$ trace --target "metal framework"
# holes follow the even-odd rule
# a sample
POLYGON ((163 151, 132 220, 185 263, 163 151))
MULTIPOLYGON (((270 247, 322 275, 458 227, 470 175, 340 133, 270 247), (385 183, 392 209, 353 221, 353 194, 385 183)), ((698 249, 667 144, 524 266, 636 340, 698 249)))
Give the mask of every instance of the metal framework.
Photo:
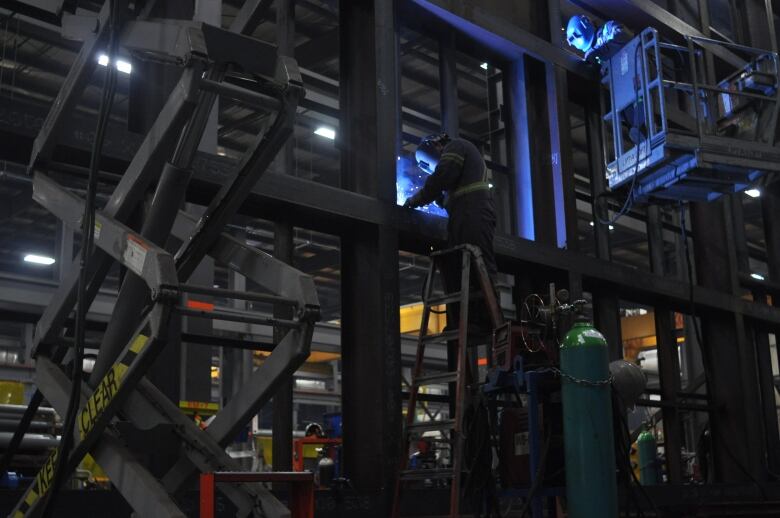
MULTIPOLYGON (((121 32, 121 46, 142 58, 153 59, 183 68, 180 80, 104 209, 97 213, 94 228, 95 251, 90 258, 88 306, 114 260, 128 269, 90 381, 82 387, 74 445, 66 464, 68 472, 75 468, 86 453, 91 452, 139 516, 185 516, 174 500, 195 473, 238 469, 238 465, 223 448, 308 356, 314 324, 319 319, 319 305, 312 278, 221 232, 289 135, 303 88, 295 60, 278 56, 274 47, 245 36, 261 2, 249 1, 228 31, 200 23, 142 20, 127 21, 121 32), (285 329, 272 353, 224 409, 220 411, 207 431, 202 431, 144 376, 162 349, 180 341, 181 317, 194 316, 226 320, 237 318, 230 314, 197 312, 183 306, 183 294, 218 295, 293 308, 290 319, 237 317, 242 321, 285 329), (190 179, 192 161, 216 95, 275 111, 277 117, 267 132, 259 134, 238 165, 234 178, 217 191, 204 215, 197 221, 178 211, 190 179), (159 482, 122 445, 118 432, 108 427, 119 412, 138 429, 149 429, 161 424, 173 425, 186 453, 159 482), (269 293, 238 292, 184 284, 207 254, 255 282, 269 293), (140 233, 124 223, 163 169, 140 233), (174 255, 160 247, 171 234, 182 242, 174 255), (230 78, 254 78, 252 90, 230 82, 230 78)), ((35 143, 30 165, 35 200, 68 225, 78 227, 84 202, 47 175, 47 163, 59 133, 93 68, 96 48, 104 41, 109 5, 107 1, 97 21, 97 32, 87 38, 35 143)), ((38 390, 27 412, 34 414, 43 394, 63 416, 72 382, 59 365, 68 352, 63 340, 65 321, 73 307, 79 268, 72 268, 37 325, 35 337, 36 379, 38 390)), ((289 516, 287 508, 259 484, 224 487, 223 491, 238 509, 238 515, 289 516)), ((58 451, 54 451, 11 515, 36 516, 50 486, 58 451)), ((27 429, 21 426, 15 435, 19 439, 27 429)))
MULTIPOLYGON (((780 231, 776 223, 780 197, 777 183, 767 186, 761 200, 769 277, 764 283, 749 279, 741 198, 732 195, 712 204, 694 206, 691 238, 696 258, 694 277, 669 268, 669 257, 684 265, 682 239, 663 236, 677 214, 656 206, 632 216, 648 224, 649 269, 635 269, 613 261, 616 242, 607 225, 579 228, 570 219, 577 210, 574 181, 562 181, 564 196, 554 197, 552 156, 557 156, 561 175, 573 173, 569 118, 573 104, 584 107, 588 168, 582 174, 590 176, 588 204, 601 219, 608 218, 604 148, 599 118, 597 73, 561 47, 558 2, 531 2, 530 16, 516 20, 494 13, 494 5, 455 0, 343 2, 339 23, 342 189, 286 175, 267 175, 233 200, 244 214, 336 234, 342 239, 342 344, 344 376, 345 468, 361 499, 349 501, 356 516, 385 515, 401 442, 397 314, 387 310, 398 305, 398 248, 425 254, 445 237, 444 221, 397 207, 393 185, 401 107, 397 42, 400 25, 427 28, 445 36, 456 32, 456 47, 502 68, 505 80, 501 86, 511 174, 512 225, 495 242, 500 270, 518 278, 517 293, 541 291, 536 279, 592 293, 597 324, 613 346, 612 356, 620 356, 620 299, 655 308, 668 484, 647 489, 656 506, 682 504, 694 509, 701 502, 741 501, 741 510, 761 505, 761 493, 750 477, 765 485, 780 469, 780 451, 768 337, 780 331, 780 231), (681 382, 672 311, 686 314, 687 342, 697 342, 691 331, 691 300, 702 323, 702 347, 710 351, 707 404, 695 408, 707 410, 714 434, 723 437, 714 452, 718 485, 681 486, 683 459, 676 453, 687 440, 682 429, 699 385, 681 382), (595 257, 577 250, 577 238, 590 231, 595 239, 595 257), (525 240, 521 222, 537 229, 536 241, 525 240), (565 221, 566 247, 562 248, 556 221, 565 221), (506 78, 524 78, 522 87, 506 78)), ((233 89, 215 74, 201 79, 194 59, 159 117, 171 125, 156 124, 133 159, 102 215, 117 224, 124 223, 160 170, 186 123, 187 146, 180 144, 182 159, 165 168, 172 181, 180 170, 198 186, 189 201, 209 203, 207 194, 234 180, 236 170, 225 160, 202 154, 192 163, 198 140, 188 121, 203 120, 210 110, 201 98, 233 89)), ((220 434, 193 430, 188 455, 164 480, 163 488, 125 454, 108 428, 91 451, 134 506, 143 506, 137 495, 175 507, 166 490, 178 487, 197 466, 202 472, 229 468, 217 454, 234 419, 254 396, 249 396, 221 419, 220 434), (138 474, 133 479, 110 469, 125 457, 124 470, 138 474)), ((637 33, 649 25, 679 44, 681 34, 714 39, 705 1, 696 20, 670 0, 668 11, 649 0, 578 0, 574 3, 593 14, 608 10, 637 33)), ((44 356, 61 344, 59 334, 72 307, 75 276, 70 275, 38 327, 41 384, 60 387, 46 396, 61 412, 70 382, 57 364, 44 356)), ((762 0, 730 1, 751 31, 736 31, 739 44, 775 51, 774 16, 762 0)), ((123 414, 147 424, 175 421, 181 415, 143 378, 124 401, 123 414)), ((242 268, 261 256, 227 236, 212 236, 181 250, 194 250, 188 261, 150 251, 158 263, 190 266, 206 248, 225 257, 245 257, 242 268)), ((61 94, 42 134, 50 134, 55 124, 64 142, 79 145, 64 122, 65 105, 74 106, 77 95, 61 94)), ((105 36, 100 33, 88 38, 62 92, 73 89, 105 36)), ((249 1, 233 24, 234 32, 248 35, 263 3, 249 1)), ((114 351, 102 360, 107 371, 132 339, 118 337, 137 332, 140 320, 129 330, 117 330, 114 351)), ((443 103, 447 127, 457 127, 457 104, 449 93, 443 103)), ((196 224, 182 216, 172 232, 184 239, 196 224)), ((53 149, 49 136, 36 142, 35 156, 43 158, 53 149)), ((35 188, 56 192, 57 186, 38 171, 35 188)), ((441 82, 454 82, 458 71, 443 65, 441 82)), ((695 347, 681 369, 695 375, 695 347)), ((241 38, 259 49, 276 63, 275 51, 241 38)), ((96 268, 110 263, 105 251, 97 251, 96 268)), ((730 51, 716 56, 738 67, 730 51)), ((144 38, 127 39, 146 53, 144 38)), ((264 281, 267 268, 256 265, 257 280, 264 281)), ((240 91, 243 101, 260 102, 256 96, 240 91)), ((160 244, 142 231, 139 240, 160 244)), ((60 201, 78 209, 70 195, 60 201)), ((129 21, 128 34, 142 29, 129 21)), ((179 292, 185 279, 176 269, 179 292)), ((247 502, 239 487, 234 499, 247 502)), ((94 279, 101 279, 106 269, 96 269, 94 279)), ((290 346, 288 357, 304 349, 290 346)), ((161 315, 164 298, 155 304, 161 315)), ((191 427, 182 422, 184 438, 191 427)), ((445 49, 454 42, 442 37, 445 49)), ((199 66, 213 71, 210 61, 199 66)), ((777 488, 767 483, 767 494, 777 488)))

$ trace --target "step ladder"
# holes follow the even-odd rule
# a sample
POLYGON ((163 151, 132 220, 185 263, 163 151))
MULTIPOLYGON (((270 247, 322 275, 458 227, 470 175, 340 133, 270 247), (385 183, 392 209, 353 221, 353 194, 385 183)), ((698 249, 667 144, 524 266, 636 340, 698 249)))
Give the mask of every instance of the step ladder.
MULTIPOLYGON (((478 300, 485 304, 490 316, 492 330, 499 327, 503 320, 493 285, 484 263, 480 249, 472 245, 462 245, 433 253, 424 286, 423 299, 423 309, 414 369, 412 375, 403 439, 404 447, 396 482, 392 517, 400 518, 403 487, 410 483, 431 480, 450 481, 450 491, 449 518, 459 517, 461 493, 461 480, 463 473, 463 454, 467 424, 464 419, 470 390, 476 381, 476 362, 471 362, 468 347, 490 343, 488 335, 469 334, 469 303, 478 300), (412 441, 429 431, 441 431, 450 445, 450 465, 433 469, 409 469, 409 451, 412 441), (449 382, 451 399, 454 391, 454 416, 444 420, 416 421, 419 388, 449 382), (457 341, 455 371, 442 373, 426 374, 423 368, 426 345, 445 342, 457 341), (459 317, 458 328, 434 334, 427 333, 430 316, 437 305, 459 303, 459 317), (460 286, 458 290, 439 296, 433 296, 436 274, 442 275, 443 262, 455 259, 459 254, 461 259, 460 286), (471 278, 478 280, 476 288, 471 286, 471 278)), ((453 290, 452 286, 445 286, 445 290, 453 290)))

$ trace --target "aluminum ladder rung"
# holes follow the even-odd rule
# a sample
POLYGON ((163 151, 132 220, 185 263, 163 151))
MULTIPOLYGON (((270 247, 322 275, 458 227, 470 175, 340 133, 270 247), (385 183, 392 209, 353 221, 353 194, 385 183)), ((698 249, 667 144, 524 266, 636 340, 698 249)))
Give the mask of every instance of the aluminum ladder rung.
POLYGON ((413 384, 419 387, 429 385, 444 383, 457 382, 458 372, 446 372, 444 373, 439 373, 431 375, 423 376, 419 377, 415 379, 413 384))
POLYGON ((445 331, 445 332, 422 336, 420 339, 422 342, 429 343, 433 343, 454 340, 458 339, 459 334, 458 330, 445 331))
POLYGON ((424 301, 426 306, 431 307, 439 306, 444 304, 448 304, 456 302, 460 302, 462 297, 462 292, 456 292, 430 298, 424 301))
POLYGON ((448 419, 449 420, 415 422, 407 426, 409 431, 425 432, 428 431, 445 431, 454 429, 456 424, 454 419, 448 419))
MULTIPOLYGON (((463 294, 460 291, 429 298, 425 302, 425 306, 431 307, 458 302, 460 302, 463 294)), ((469 299, 472 300, 478 299, 483 297, 483 296, 480 290, 475 293, 473 292, 469 293, 469 299)))

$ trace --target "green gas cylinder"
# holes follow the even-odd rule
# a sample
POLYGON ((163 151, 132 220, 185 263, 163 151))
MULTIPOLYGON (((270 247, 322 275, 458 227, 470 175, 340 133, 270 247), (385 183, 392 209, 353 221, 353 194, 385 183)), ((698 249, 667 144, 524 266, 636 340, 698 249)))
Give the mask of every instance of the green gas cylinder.
POLYGON ((658 483, 657 456, 657 447, 655 437, 649 430, 645 430, 637 437, 637 444, 640 472, 640 481, 642 485, 653 485, 658 483))
POLYGON ((608 349, 608 345, 603 335, 588 322, 577 322, 566 335, 560 350, 566 478, 566 490, 569 518, 616 518, 618 514, 616 475, 608 349))

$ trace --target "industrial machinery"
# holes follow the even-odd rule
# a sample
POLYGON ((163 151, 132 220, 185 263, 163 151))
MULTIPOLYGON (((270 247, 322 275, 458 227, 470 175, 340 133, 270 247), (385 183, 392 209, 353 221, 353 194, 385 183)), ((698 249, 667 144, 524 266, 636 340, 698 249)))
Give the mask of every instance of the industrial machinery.
POLYGON ((602 103, 608 185, 611 189, 625 191, 628 202, 652 200, 711 201, 724 194, 740 191, 757 182, 764 174, 780 171, 780 154, 774 145, 780 98, 780 73, 777 53, 695 36, 685 36, 685 46, 664 42, 656 30, 648 28, 602 62, 601 70, 604 95, 602 103))
MULTIPOLYGON (((447 488, 450 493, 450 517, 462 512, 506 512, 517 502, 523 502, 522 515, 528 511, 533 518, 544 517, 544 501, 567 495, 569 517, 618 516, 612 409, 629 407, 645 390, 645 378, 638 366, 622 361, 609 363, 606 340, 589 322, 586 300, 569 301, 569 293, 550 284, 547 294, 531 294, 523 299, 517 322, 505 321, 497 314, 487 361, 487 375, 480 379, 478 365, 479 337, 465 332, 469 325, 462 326, 463 337, 454 329, 434 336, 427 333, 428 304, 460 303, 461 325, 468 316, 468 299, 484 302, 490 314, 496 301, 491 289, 480 287, 477 293, 460 292, 434 296, 430 293, 437 259, 458 249, 436 253, 426 283, 418 359, 413 375, 406 420, 407 454, 402 461, 398 489, 415 483, 418 488, 447 488), (445 339, 457 340, 458 371, 446 373, 422 373, 420 360, 426 344, 445 339), (416 396, 420 386, 450 382, 451 416, 437 420, 427 412, 419 412, 416 396), (497 468, 491 471, 491 448, 474 443, 481 437, 496 444, 497 468), (448 456, 439 453, 444 448, 448 456)), ((396 495, 395 516, 401 516, 400 493, 396 495)), ((480 268, 478 252, 470 262, 480 268)), ((467 266, 460 285, 468 280, 467 266)))
MULTIPOLYGON (((313 279, 222 231, 291 133, 297 106, 304 92, 295 60, 278 56, 276 47, 248 37, 262 2, 247 1, 227 30, 200 22, 147 19, 143 12, 129 21, 111 10, 122 2, 106 2, 83 36, 84 42, 36 141, 30 164, 35 200, 74 229, 87 220, 84 242, 94 241, 94 249, 81 250, 87 265, 81 277, 77 258, 37 325, 35 335, 36 391, 6 454, 12 456, 22 442, 44 397, 64 417, 72 400, 77 418, 72 431, 73 448, 53 451, 12 512, 13 517, 37 516, 51 494, 56 472, 67 477, 89 452, 139 517, 184 517, 178 498, 197 474, 236 470, 239 466, 223 449, 270 398, 279 384, 293 373, 308 356, 314 324, 320 315, 313 279), (52 156, 59 130, 70 115, 107 40, 137 58, 179 68, 182 76, 104 208, 95 212, 85 211, 85 199, 57 183, 52 156), (178 343, 184 316, 246 322, 281 329, 283 337, 267 358, 204 431, 144 376, 161 351, 178 343), (274 114, 273 123, 255 139, 198 221, 179 210, 192 174, 191 167, 216 96, 224 96, 274 114), (74 352, 72 340, 65 339, 69 316, 80 291, 79 303, 88 307, 103 282, 111 265, 117 263, 127 269, 108 328, 102 337, 100 351, 89 379, 72 379, 62 364, 74 352), (161 425, 170 428, 182 445, 182 455, 160 479, 136 459, 123 439, 123 430, 149 430, 161 425), (186 284, 192 273, 207 254, 250 279, 264 291, 246 292, 186 284), (290 319, 239 315, 187 303, 193 298, 210 296, 247 300, 273 307, 290 308, 290 319), (139 232, 129 227, 128 221, 151 187, 156 189, 139 232), (172 254, 162 246, 174 242, 179 250, 172 254)), ((288 508, 262 485, 245 483, 220 489, 236 509, 236 516, 290 517, 288 508)))

